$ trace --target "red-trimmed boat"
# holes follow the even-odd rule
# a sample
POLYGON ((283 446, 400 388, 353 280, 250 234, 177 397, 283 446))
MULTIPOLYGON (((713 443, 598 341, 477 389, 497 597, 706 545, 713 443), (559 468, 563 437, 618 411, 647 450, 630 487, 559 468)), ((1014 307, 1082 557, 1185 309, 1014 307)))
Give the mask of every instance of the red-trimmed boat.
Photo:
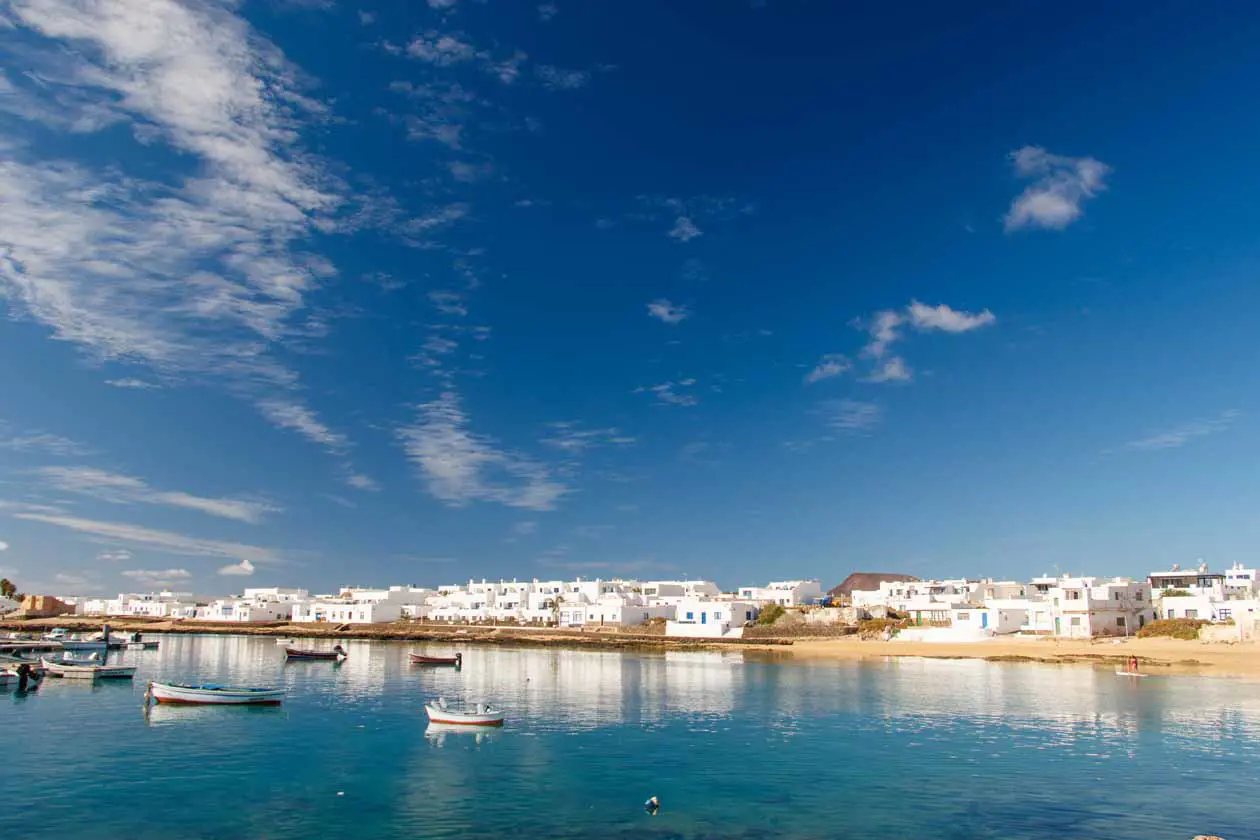
POLYGON ((457 653, 452 657, 440 657, 426 656, 413 653, 408 653, 409 658, 411 665, 435 666, 452 666, 458 668, 462 668, 462 653, 457 653))
POLYGON ((330 651, 324 651, 302 650, 286 647, 285 651, 286 659, 300 661, 331 661, 340 662, 349 656, 339 643, 330 651))

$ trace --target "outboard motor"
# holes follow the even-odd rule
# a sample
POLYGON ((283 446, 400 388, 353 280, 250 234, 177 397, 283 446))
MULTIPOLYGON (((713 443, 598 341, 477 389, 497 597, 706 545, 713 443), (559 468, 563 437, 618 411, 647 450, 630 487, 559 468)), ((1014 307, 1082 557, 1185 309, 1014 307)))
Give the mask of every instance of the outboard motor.
POLYGON ((16 671, 18 675, 18 691, 23 692, 27 690, 30 681, 31 667, 29 663, 24 663, 17 666, 16 671))

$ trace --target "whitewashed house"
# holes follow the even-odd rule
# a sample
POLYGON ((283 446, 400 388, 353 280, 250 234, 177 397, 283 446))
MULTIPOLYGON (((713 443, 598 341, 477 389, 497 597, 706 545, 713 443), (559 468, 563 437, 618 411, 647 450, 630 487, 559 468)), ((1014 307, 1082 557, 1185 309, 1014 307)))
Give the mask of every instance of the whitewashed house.
POLYGON ((402 619, 404 607, 413 608, 426 603, 432 591, 408 586, 392 586, 387 589, 374 589, 355 587, 343 587, 337 596, 319 596, 308 600, 292 602, 292 622, 297 623, 315 623, 319 622, 361 624, 389 623, 402 619))
POLYGON ((1120 578, 1104 581, 1090 577, 1061 579, 1058 586, 1049 590, 1048 597, 1053 607, 1054 635, 1072 638, 1087 638, 1099 636, 1127 636, 1136 634, 1139 629, 1156 618, 1156 608, 1152 600, 1150 583, 1120 578))
POLYGON ((785 607, 798 607, 817 603, 824 595, 821 582, 816 579, 809 580, 794 580, 770 582, 766 587, 742 587, 737 595, 744 600, 762 603, 773 603, 785 607))
POLYGON ((650 604, 665 605, 676 605, 684 599, 699 598, 718 598, 722 592, 715 582, 702 580, 655 580, 653 581, 643 581, 640 585, 642 593, 650 604))
POLYGON ((741 636, 744 626, 755 620, 762 604, 744 600, 714 600, 691 598, 680 601, 675 607, 675 618, 666 622, 666 636, 705 638, 736 638, 741 636))

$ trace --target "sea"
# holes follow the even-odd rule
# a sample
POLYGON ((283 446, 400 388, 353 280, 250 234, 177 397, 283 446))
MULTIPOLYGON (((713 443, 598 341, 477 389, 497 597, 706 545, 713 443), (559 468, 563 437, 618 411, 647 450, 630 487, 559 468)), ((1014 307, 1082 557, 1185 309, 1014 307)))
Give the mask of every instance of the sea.
POLYGON ((135 682, 89 684, 50 678, 34 693, 0 692, 0 837, 35 836, 70 840, 392 838, 578 838, 671 840, 857 838, 1188 840, 1199 833, 1240 840, 1260 837, 1260 683, 1217 677, 1155 675, 1141 679, 1118 677, 1112 668, 900 658, 856 662, 794 661, 782 655, 745 652, 635 653, 348 641, 346 662, 284 662, 282 648, 266 637, 160 636, 161 648, 113 655, 140 667, 135 682), (142 699, 147 680, 285 687, 288 697, 278 708, 154 707, 146 713, 142 699), (497 730, 431 728, 421 704, 440 695, 450 702, 490 702, 507 710, 506 725, 497 730), (407 651, 445 655, 462 651, 463 669, 411 667, 407 651), (643 807, 652 795, 661 803, 654 815, 643 807))

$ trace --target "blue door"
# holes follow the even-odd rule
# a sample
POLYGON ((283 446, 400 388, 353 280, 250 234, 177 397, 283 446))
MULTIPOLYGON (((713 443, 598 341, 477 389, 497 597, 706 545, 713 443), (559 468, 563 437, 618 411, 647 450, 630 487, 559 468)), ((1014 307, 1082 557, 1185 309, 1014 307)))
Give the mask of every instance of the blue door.
POLYGON ((702 612, 701 615, 701 624, 707 624, 707 612, 702 612))
POLYGON ((988 613, 982 613, 981 618, 981 625, 982 629, 987 628, 988 624, 988 613))

